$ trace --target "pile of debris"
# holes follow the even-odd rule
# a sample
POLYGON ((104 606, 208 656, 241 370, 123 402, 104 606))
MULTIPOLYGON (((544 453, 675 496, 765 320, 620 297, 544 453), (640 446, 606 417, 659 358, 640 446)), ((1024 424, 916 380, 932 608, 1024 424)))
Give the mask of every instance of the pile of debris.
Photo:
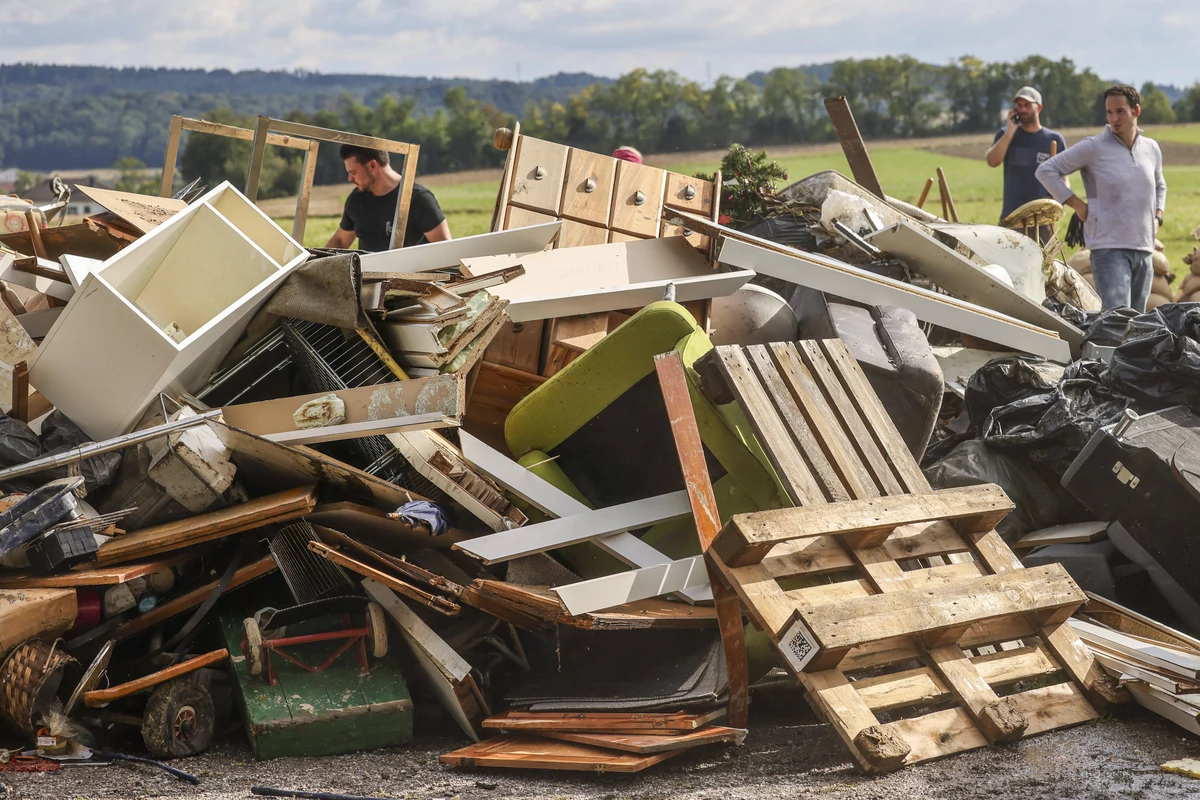
MULTIPOLYGON (((239 718, 256 757, 314 756, 397 745, 412 739, 414 715, 439 707, 471 744, 441 757, 451 765, 635 772, 702 745, 741 743, 747 734, 750 685, 775 669, 795 677, 863 772, 878 772, 1095 719, 1110 703, 1191 688, 1194 640, 1163 632, 1180 661, 1142 655, 1090 604, 1086 623, 1070 619, 1086 602, 1078 571, 1037 550, 1022 564, 997 526, 1032 513, 1017 480, 932 481, 918 467, 933 435, 939 461, 1017 433, 975 398, 1006 352, 1035 365, 1048 403, 1070 405, 1099 301, 1078 274, 1017 231, 947 222, 827 171, 779 192, 785 215, 740 231, 718 224, 722 184, 508 133, 496 139, 510 150, 490 234, 384 252, 308 251, 228 183, 173 199, 104 193, 104 219, 0 237, 4 389, 0 464, 0 743, 44 766, 120 756, 131 745, 168 760, 205 751, 222 719, 239 718)), ((1097 403, 1091 426, 1032 467, 1009 455, 1012 475, 1069 463, 1125 404, 1097 403)))

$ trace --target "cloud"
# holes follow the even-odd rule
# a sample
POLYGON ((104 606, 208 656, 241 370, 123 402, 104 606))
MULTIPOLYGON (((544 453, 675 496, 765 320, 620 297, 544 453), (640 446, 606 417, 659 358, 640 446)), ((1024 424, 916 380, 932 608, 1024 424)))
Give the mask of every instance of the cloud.
POLYGON ((776 66, 824 62, 840 58, 906 53, 938 64, 967 53, 989 60, 1015 60, 1031 54, 1070 59, 1107 77, 1191 84, 1199 75, 1189 38, 1198 14, 1168 0, 1139 0, 1135 13, 1121 0, 1068 0, 1050 5, 1034 0, 982 3, 963 0, 741 0, 690 0, 684 3, 657 3, 649 0, 450 0, 438 4, 408 0, 219 0, 175 4, 150 0, 58 0, 45 4, 6 2, 3 60, 83 64, 258 69, 303 68, 325 72, 367 72, 391 74, 514 78, 519 61, 523 78, 578 70, 613 76, 633 68, 670 69, 697 80, 721 74, 739 75, 776 66))

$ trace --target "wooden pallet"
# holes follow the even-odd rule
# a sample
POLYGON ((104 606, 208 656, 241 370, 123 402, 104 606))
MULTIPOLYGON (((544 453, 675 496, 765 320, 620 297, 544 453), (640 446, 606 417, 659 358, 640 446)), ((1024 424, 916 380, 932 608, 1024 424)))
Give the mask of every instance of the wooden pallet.
POLYGON ((992 527, 1013 507, 995 485, 933 492, 847 347, 840 340, 719 348, 699 367, 716 402, 739 401, 795 507, 733 517, 706 551, 710 561, 734 587, 751 621, 767 632, 809 693, 809 701, 835 728, 862 771, 877 772, 1095 719, 1097 706, 1124 698, 1065 621, 1086 598, 1059 565, 1026 570, 992 527))

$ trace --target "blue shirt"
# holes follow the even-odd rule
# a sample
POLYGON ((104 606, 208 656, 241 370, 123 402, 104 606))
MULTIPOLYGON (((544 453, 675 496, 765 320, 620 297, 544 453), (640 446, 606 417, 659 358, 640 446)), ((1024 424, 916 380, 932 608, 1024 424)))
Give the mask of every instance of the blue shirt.
MULTIPOLYGON (((1018 126, 1009 145, 1004 161, 1004 186, 1001 219, 1026 203, 1051 196, 1035 175, 1038 166, 1051 157, 1051 142, 1058 142, 1057 152, 1062 153, 1067 149, 1065 139, 1061 134, 1044 127, 1035 133, 1028 132, 1018 126)), ((1005 129, 1000 129, 994 138, 993 145, 1003 136, 1005 129)))

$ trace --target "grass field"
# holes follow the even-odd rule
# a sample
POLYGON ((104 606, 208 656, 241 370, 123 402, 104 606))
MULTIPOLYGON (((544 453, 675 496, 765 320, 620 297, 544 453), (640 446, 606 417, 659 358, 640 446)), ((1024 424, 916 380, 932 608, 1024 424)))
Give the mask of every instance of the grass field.
MULTIPOLYGON (((938 165, 945 169, 960 221, 995 224, 999 215, 1003 185, 1002 170, 989 168, 982 158, 988 140, 975 137, 966 144, 959 144, 959 152, 978 148, 978 158, 967 158, 940 154, 918 147, 872 146, 872 159, 887 194, 915 204, 926 178, 935 177, 938 165)), ((1183 275, 1189 268, 1180 260, 1197 243, 1191 232, 1200 224, 1200 165, 1177 165, 1164 168, 1169 190, 1166 222, 1160 236, 1176 274, 1183 275)), ((460 237, 487 231, 499 179, 470 182, 454 182, 451 176, 433 176, 420 179, 433 189, 448 218, 454 235, 460 237)), ((799 156, 789 153, 778 158, 793 181, 828 168, 851 174, 842 152, 821 146, 799 156)), ((306 246, 323 246, 338 224, 337 216, 310 217, 305 236, 306 246)), ((1160 140, 1200 144, 1200 125, 1162 127, 1150 133, 1160 140)), ((706 158, 684 164, 670 158, 670 169, 687 174, 700 171, 711 173, 719 166, 718 154, 703 154, 706 158)), ((340 205, 350 187, 318 187, 327 193, 325 207, 340 205)), ((926 205, 940 214, 936 185, 926 205)), ((280 217, 280 224, 290 230, 291 218, 280 217)), ((1073 184, 1081 191, 1077 176, 1073 184)), ((1065 217, 1059 235, 1065 232, 1065 217)))

